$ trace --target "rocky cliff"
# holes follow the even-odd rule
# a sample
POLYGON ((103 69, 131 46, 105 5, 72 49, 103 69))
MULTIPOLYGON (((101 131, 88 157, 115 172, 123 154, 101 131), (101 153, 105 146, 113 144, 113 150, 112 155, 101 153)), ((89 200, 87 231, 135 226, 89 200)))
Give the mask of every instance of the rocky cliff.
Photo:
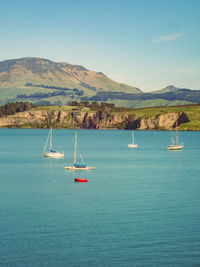
POLYGON ((59 128, 74 128, 97 129, 107 129, 111 128, 120 129, 127 129, 150 130, 168 130, 188 121, 186 114, 184 112, 170 113, 154 116, 156 117, 142 118, 138 117, 133 113, 124 112, 122 113, 115 113, 103 111, 89 112, 79 110, 65 111, 53 111, 33 110, 28 111, 15 113, 14 115, 5 116, 0 118, 0 127, 24 127, 43 128, 47 128, 51 126, 59 128))

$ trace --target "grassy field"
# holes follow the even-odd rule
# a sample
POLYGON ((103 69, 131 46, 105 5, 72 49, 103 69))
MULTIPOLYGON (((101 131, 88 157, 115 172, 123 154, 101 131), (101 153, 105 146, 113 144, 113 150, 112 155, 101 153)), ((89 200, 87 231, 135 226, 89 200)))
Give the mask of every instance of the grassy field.
POLYGON ((140 100, 123 100, 118 99, 118 100, 107 101, 107 102, 113 103, 118 107, 126 107, 138 109, 148 107, 153 107, 170 106, 178 106, 183 105, 192 104, 191 102, 180 100, 170 101, 162 99, 158 99, 140 100))
POLYGON ((74 106, 36 106, 38 107, 34 107, 32 110, 48 111, 50 112, 59 111, 63 111, 68 112, 77 111, 90 112, 94 112, 94 111, 86 107, 78 108, 80 107, 74 106))

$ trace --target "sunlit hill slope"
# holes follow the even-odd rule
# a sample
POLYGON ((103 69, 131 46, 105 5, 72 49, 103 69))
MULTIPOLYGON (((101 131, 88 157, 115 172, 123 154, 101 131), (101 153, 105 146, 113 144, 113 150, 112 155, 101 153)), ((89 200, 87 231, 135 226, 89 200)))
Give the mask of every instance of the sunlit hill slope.
POLYGON ((4 61, 0 62, 0 94, 2 102, 6 102, 9 100, 23 100, 23 98, 36 102, 42 99, 48 100, 52 103, 63 100, 66 102, 70 100, 79 99, 82 97, 91 97, 95 95, 99 92, 113 92, 136 93, 141 93, 141 89, 124 84, 118 83, 108 78, 107 76, 100 72, 91 71, 79 65, 73 65, 66 63, 58 63, 48 60, 40 58, 29 58, 24 58, 4 61))

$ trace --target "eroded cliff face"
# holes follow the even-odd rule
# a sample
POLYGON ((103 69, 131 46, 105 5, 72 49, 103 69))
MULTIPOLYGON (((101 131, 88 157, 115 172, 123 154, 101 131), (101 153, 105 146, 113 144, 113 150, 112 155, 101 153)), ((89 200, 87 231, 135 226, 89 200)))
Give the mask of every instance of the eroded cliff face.
POLYGON ((185 113, 183 112, 179 112, 181 113, 168 113, 154 117, 143 119, 140 121, 140 125, 139 129, 142 130, 161 129, 165 129, 165 130, 169 129, 174 128, 182 123, 188 122, 188 119, 185 113))
POLYGON ((135 114, 131 113, 121 113, 113 114, 105 111, 89 112, 78 111, 78 110, 68 112, 64 111, 53 111, 55 112, 36 110, 30 110, 32 111, 21 112, 8 116, 0 118, 0 127, 32 127, 49 128, 50 126, 64 128, 75 128, 98 129, 106 129, 110 128, 123 129, 153 130, 160 129, 167 130, 175 127, 175 126, 188 121, 187 117, 183 112, 177 113, 168 113, 148 118, 138 118, 135 114))

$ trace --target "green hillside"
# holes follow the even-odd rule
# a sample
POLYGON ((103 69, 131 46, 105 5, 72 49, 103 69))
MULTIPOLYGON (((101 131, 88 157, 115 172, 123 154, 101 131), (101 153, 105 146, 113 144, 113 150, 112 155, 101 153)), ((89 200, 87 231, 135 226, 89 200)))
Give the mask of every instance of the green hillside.
POLYGON ((62 104, 65 104, 75 98, 80 99, 80 96, 91 97, 98 92, 105 92, 107 91, 133 93, 141 93, 141 90, 135 87, 113 81, 101 72, 97 72, 91 71, 79 65, 73 65, 66 63, 57 63, 49 60, 38 58, 20 58, 22 59, 8 60, 0 62, 0 96, 1 102, 28 100, 35 103, 44 98, 47 93, 49 94, 47 98, 50 103, 54 104, 54 101, 59 101, 52 98, 57 94, 62 93, 62 104))
POLYGON ((168 106, 200 103, 200 90, 193 90, 182 88, 178 88, 172 85, 166 87, 160 90, 148 93, 143 93, 139 88, 121 83, 116 82, 110 79, 104 74, 100 72, 91 71, 80 65, 74 65, 62 62, 57 63, 46 59, 38 58, 32 58, 28 57, 24 58, 4 61, 0 62, 0 105, 17 101, 30 102, 36 105, 67 105, 74 101, 104 102, 113 103, 117 106, 121 106, 135 108, 139 108, 155 106, 168 106))

